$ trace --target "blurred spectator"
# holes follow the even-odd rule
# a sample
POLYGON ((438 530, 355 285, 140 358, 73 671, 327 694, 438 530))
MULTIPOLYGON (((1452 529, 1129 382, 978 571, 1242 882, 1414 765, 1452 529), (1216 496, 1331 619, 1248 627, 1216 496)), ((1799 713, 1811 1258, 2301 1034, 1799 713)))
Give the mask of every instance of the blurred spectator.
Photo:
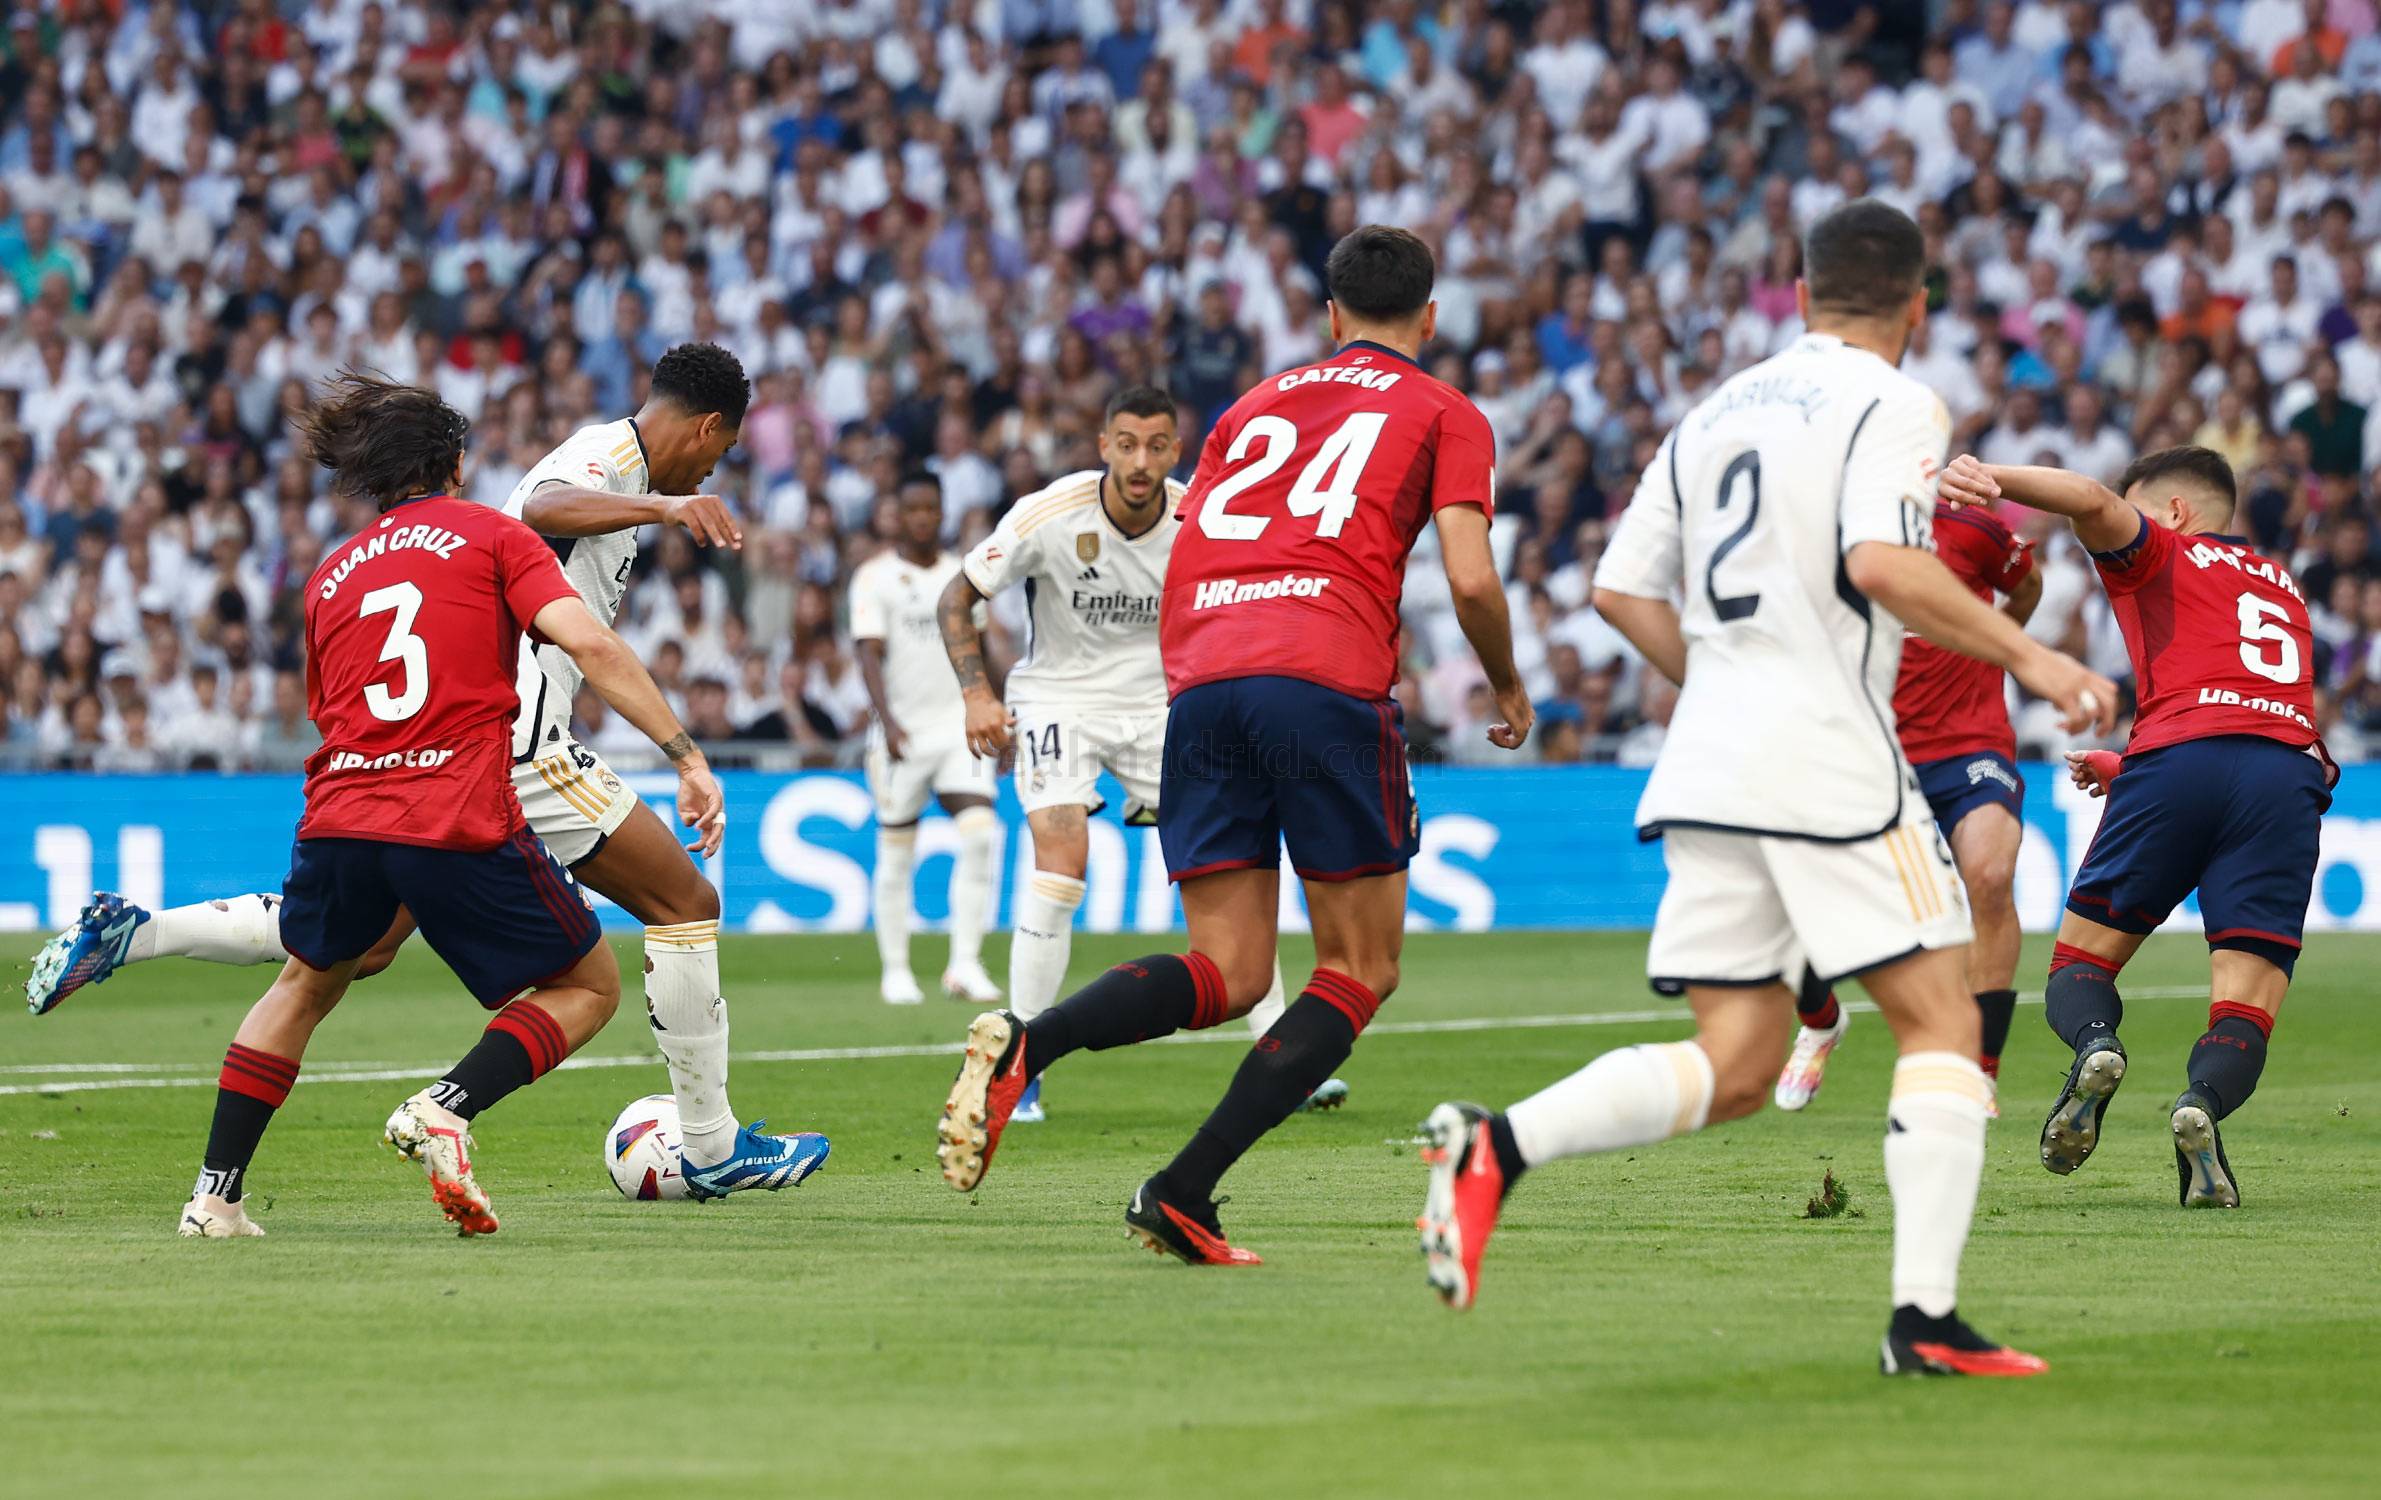
MULTIPOLYGON (((475 421, 463 492, 494 504, 573 427, 635 410, 650 362, 673 341, 710 338, 739 353, 757 385, 742 444, 709 482, 744 518, 741 553, 648 538, 620 623, 703 731, 793 763, 849 759, 866 705, 838 617, 841 580, 879 545, 886 491, 914 463, 940 476, 954 545, 1055 475, 1095 464, 1099 404, 1120 382, 1160 380, 1184 408, 1186 474, 1214 417, 1259 378, 1329 347, 1319 267, 1336 236, 1368 219, 1414 227, 1440 254, 1440 336, 1424 363, 1474 396, 1500 437, 1497 541, 1549 760, 1648 756, 1661 739, 1666 690, 1587 607, 1587 578, 1661 431, 1714 384, 1798 337, 1799 231, 1834 202, 1874 191, 1917 217, 1936 252, 1932 310, 1906 365, 1944 397, 1961 447, 2110 477, 2143 448, 2191 440, 2221 450, 2243 476, 2244 524, 2302 577, 2325 630, 2327 727, 2346 756, 2381 729, 2370 513, 2381 444, 2381 38, 2366 4, 1962 4, 1922 8, 1792 3, 1420 8, 1390 0, 1140 0, 608 8, 308 0, 259 56, 259 7, 70 6, 0 39, 0 684, 17 761, 120 769, 297 765, 306 753, 298 589, 325 549, 369 517, 328 497, 288 426, 316 380, 350 363, 435 387, 475 421)), ((1424 547, 1409 597, 1407 705, 1418 754, 1477 755, 1475 680, 1424 547)), ((2034 629, 2122 672, 2112 620, 2078 551, 2036 519, 2048 586, 2034 629)), ((634 763, 637 736, 583 699, 587 740, 634 763)))

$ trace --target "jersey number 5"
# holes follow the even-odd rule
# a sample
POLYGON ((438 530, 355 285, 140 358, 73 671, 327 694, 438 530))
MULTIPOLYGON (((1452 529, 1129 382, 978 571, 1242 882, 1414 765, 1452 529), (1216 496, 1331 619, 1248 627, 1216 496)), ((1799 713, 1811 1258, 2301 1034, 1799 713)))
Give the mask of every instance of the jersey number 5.
POLYGON ((425 704, 429 690, 426 643, 412 630, 424 597, 412 582, 399 582, 365 593, 358 608, 358 619, 381 613, 392 613, 389 631, 378 657, 379 662, 397 661, 402 668, 401 687, 394 692, 384 683, 367 683, 363 694, 367 709, 377 718, 386 722, 401 722, 415 716, 425 704))
POLYGON ((2284 606, 2245 591, 2238 597, 2239 655, 2244 667, 2262 677, 2284 685, 2299 682, 2302 664, 2297 644, 2286 628, 2288 613, 2284 606), (2270 658, 2262 647, 2269 643, 2276 648, 2270 658))
MULTIPOLYGON (((1317 516, 1316 536, 1336 539, 1358 506, 1357 484, 1387 419, 1385 412, 1360 412, 1352 414, 1323 442, 1286 497, 1290 515, 1317 516)), ((1287 463, 1299 444, 1296 425, 1277 415, 1262 415, 1251 419, 1237 434, 1226 455, 1226 464, 1239 464, 1259 441, 1265 446, 1255 460, 1217 483, 1198 512, 1201 531, 1211 539, 1245 541, 1257 539, 1270 524, 1271 516, 1229 513, 1228 503, 1253 486, 1271 477, 1287 463)))

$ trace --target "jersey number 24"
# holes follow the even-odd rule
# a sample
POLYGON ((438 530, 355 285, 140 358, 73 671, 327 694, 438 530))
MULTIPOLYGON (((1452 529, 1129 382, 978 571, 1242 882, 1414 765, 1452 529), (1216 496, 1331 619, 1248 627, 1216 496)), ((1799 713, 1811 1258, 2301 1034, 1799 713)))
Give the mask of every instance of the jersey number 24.
MULTIPOLYGON (((1357 483, 1388 418, 1384 412, 1360 412, 1349 415, 1322 444, 1292 486, 1286 501, 1291 516, 1317 516, 1316 536, 1336 539, 1358 506, 1357 483)), ((1260 442, 1263 450, 1249 463, 1216 484, 1199 512, 1199 529, 1211 539, 1234 541, 1256 540, 1271 523, 1271 516, 1229 513, 1227 505, 1248 489, 1274 476, 1292 457, 1300 441, 1297 426, 1285 418, 1271 414, 1254 417, 1239 431, 1226 454, 1226 464, 1240 464, 1260 442)))

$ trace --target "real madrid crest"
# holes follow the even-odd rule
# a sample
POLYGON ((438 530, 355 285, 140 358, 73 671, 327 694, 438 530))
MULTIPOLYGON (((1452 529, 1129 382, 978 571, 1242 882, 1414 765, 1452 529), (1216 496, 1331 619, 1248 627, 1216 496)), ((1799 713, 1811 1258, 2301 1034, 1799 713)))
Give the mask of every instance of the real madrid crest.
POLYGON ((1079 560, 1087 564, 1095 561, 1101 552, 1101 538, 1097 532, 1083 532, 1076 537, 1076 549, 1079 560))

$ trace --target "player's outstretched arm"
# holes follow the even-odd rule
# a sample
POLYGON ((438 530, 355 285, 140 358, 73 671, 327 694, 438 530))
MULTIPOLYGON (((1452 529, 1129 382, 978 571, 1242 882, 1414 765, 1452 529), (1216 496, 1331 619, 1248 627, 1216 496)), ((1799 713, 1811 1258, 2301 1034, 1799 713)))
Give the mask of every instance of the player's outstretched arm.
POLYGON ((1684 686, 1687 653, 1677 608, 1669 599, 1644 597, 1607 587, 1596 587, 1590 596, 1594 609, 1640 652, 1652 666, 1675 685, 1684 686))
POLYGON ((1854 586, 1928 641, 2008 669, 2027 690, 2052 702, 2061 710, 2070 733, 2088 728, 2105 734, 2113 725, 2118 700, 2114 684, 2073 659, 2035 641, 2005 613, 1973 595, 1934 554, 1924 549, 1877 541, 1861 541, 1845 553, 1845 570, 1854 586))
POLYGON ((546 536, 573 537, 602 535, 652 524, 674 525, 686 531, 696 544, 741 550, 742 532, 726 502, 717 496, 624 495, 563 484, 547 484, 534 491, 523 504, 522 519, 534 530, 546 536))
POLYGON ((681 823, 699 830, 698 849, 706 856, 717 852, 724 838, 724 795, 704 758, 638 657, 609 627, 598 621, 575 593, 546 603, 533 618, 534 627, 546 639, 566 652, 604 701, 650 739, 674 765, 680 780, 678 804, 681 823))
POLYGON ((1470 504, 1448 504, 1437 509, 1435 521, 1443 563, 1459 625, 1481 663, 1503 720, 1489 728, 1488 739, 1503 749, 1517 749, 1526 739, 1534 721, 1534 707, 1520 679, 1514 659, 1507 601, 1490 542, 1490 518, 1480 506, 1470 504))
POLYGON ((1941 476, 1940 497, 1953 504, 1988 504, 2001 498, 2068 518, 2082 544, 2092 551, 2110 551, 2128 546, 2138 536, 2144 518, 2113 491, 2089 477, 2052 467, 1986 464, 1969 454, 1962 454, 1946 466, 1941 476))
POLYGON ((961 689, 965 705, 965 735, 971 754, 996 761, 1010 746, 1015 716, 1006 709, 986 665, 982 631, 976 622, 976 611, 986 601, 963 570, 954 575, 938 600, 937 617, 946 652, 961 689))

